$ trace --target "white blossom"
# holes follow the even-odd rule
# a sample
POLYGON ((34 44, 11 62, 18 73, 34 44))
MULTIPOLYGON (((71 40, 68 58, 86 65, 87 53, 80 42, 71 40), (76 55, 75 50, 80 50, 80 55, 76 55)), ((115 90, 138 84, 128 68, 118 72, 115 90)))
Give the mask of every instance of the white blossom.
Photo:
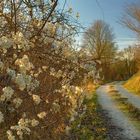
POLYGON ((35 76, 33 77, 37 78, 39 75, 39 73, 37 73, 33 75, 35 76))
POLYGON ((9 68, 6 69, 8 70, 6 70, 8 75, 11 76, 12 80, 15 80, 16 75, 16 71, 9 68))
POLYGON ((39 121, 35 119, 34 119, 30 121, 32 122, 31 123, 32 127, 34 127, 38 125, 39 125, 39 121))
POLYGON ((43 72, 41 68, 38 68, 38 74, 39 74, 43 72))
POLYGON ((16 98, 13 100, 13 104, 14 103, 16 108, 20 107, 20 106, 22 103, 23 102, 22 99, 18 98, 16 98))
POLYGON ((0 59, 0 69, 2 70, 4 67, 4 65, 2 61, 0 59))
POLYGON ((2 112, 0 110, 0 122, 1 124, 4 120, 4 116, 2 112))
POLYGON ((13 54, 13 58, 16 59, 17 58, 17 54, 13 54))
MULTIPOLYGON (((25 51, 30 49, 30 43, 24 36, 22 32, 18 32, 15 34, 13 34, 13 39, 15 44, 18 44, 18 47, 17 48, 21 50, 25 51)), ((13 46, 14 48, 14 45, 13 46)))
POLYGON ((10 100, 11 99, 13 94, 14 94, 14 90, 10 87, 9 86, 2 89, 3 93, 0 98, 0 101, 10 100))
POLYGON ((39 95, 32 94, 34 95, 32 95, 33 101, 36 102, 34 103, 38 105, 41 101, 41 99, 39 95))
POLYGON ((22 74, 17 74, 16 78, 15 79, 15 83, 17 83, 19 87, 19 88, 22 92, 26 87, 26 84, 24 75, 22 74))
POLYGON ((69 126, 66 126, 65 131, 67 135, 68 135, 71 129, 69 126))
POLYGON ((46 117, 47 113, 43 111, 43 112, 38 113, 37 115, 40 119, 44 119, 46 117))
POLYGON ((47 105, 49 102, 49 100, 47 99, 45 101, 47 105))
POLYGON ((60 111, 60 106, 56 101, 54 102, 53 102, 52 106, 53 104, 52 108, 53 106, 53 111, 56 113, 60 111))
POLYGON ((31 122, 31 120, 30 119, 26 119, 22 118, 18 121, 18 125, 13 126, 12 125, 10 129, 13 130, 15 130, 20 139, 23 139, 23 134, 25 134, 30 135, 31 131, 29 127, 31 122))
POLYGON ((32 63, 31 64, 27 55, 24 55, 21 59, 17 59, 15 62, 15 65, 18 65, 20 69, 20 70, 22 73, 26 73, 26 71, 28 71, 32 69, 33 68, 34 68, 33 64, 32 63))
POLYGON ((0 46, 6 49, 11 47, 13 44, 13 43, 12 39, 8 38, 5 36, 4 36, 0 38, 0 46))
POLYGON ((9 140, 16 140, 14 135, 13 134, 11 130, 9 130, 7 131, 8 139, 9 140))
POLYGON ((46 66, 42 66, 42 68, 45 72, 46 71, 48 67, 46 66))
POLYGON ((32 78, 30 75, 22 74, 17 74, 16 78, 15 79, 15 83, 20 87, 18 88, 22 91, 26 89, 28 90, 26 91, 32 91, 39 86, 39 81, 37 81, 37 80, 32 78))
POLYGON ((38 87, 39 87, 39 83, 40 84, 38 80, 34 80, 34 81, 30 83, 30 87, 29 88, 27 87, 28 88, 27 91, 30 91, 28 90, 32 91, 38 87))

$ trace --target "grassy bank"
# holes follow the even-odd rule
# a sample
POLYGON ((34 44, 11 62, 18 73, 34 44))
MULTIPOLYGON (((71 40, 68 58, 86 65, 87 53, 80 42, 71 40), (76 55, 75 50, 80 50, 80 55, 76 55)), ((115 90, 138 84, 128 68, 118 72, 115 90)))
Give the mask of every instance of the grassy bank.
POLYGON ((140 72, 139 72, 133 76, 128 80, 124 83, 124 87, 135 94, 140 95, 140 72))
POLYGON ((81 116, 76 119, 71 125, 71 134, 72 134, 74 139, 83 140, 105 140, 107 139, 106 130, 105 126, 100 113, 100 107, 97 100, 97 96, 95 92, 93 93, 91 98, 87 98, 85 99, 83 104, 86 108, 87 109, 83 112, 82 112, 81 116))

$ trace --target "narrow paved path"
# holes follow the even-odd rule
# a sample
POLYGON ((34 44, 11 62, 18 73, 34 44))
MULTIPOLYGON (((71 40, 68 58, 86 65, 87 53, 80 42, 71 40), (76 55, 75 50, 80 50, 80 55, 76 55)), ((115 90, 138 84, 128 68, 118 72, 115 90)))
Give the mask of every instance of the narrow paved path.
POLYGON ((127 90, 123 88, 123 86, 119 84, 117 84, 113 86, 117 89, 116 90, 120 91, 119 92, 122 96, 123 97, 128 98, 128 101, 134 105, 136 107, 140 109, 140 96, 136 95, 135 95, 127 90))
POLYGON ((116 129, 116 132, 112 135, 115 135, 109 140, 140 140, 140 135, 139 133, 131 123, 128 118, 124 115, 124 113, 119 110, 113 101, 109 93, 108 92, 109 85, 104 85, 97 89, 97 91, 96 91, 98 95, 99 104, 102 106, 103 110, 107 112, 108 116, 110 119, 110 123, 116 124, 115 125, 115 127, 119 129, 116 129))

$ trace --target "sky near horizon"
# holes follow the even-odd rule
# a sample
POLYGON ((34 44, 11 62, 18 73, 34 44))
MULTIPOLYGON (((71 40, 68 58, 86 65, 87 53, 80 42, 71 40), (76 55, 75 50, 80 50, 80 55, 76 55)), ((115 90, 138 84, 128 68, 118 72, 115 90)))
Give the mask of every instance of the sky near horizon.
MULTIPOLYGON (((115 35, 115 40, 118 45, 119 48, 121 49, 126 47, 137 42, 137 39, 135 33, 134 33, 125 27, 120 24, 119 22, 124 12, 125 7, 133 3, 140 3, 140 0, 67 0, 66 8, 71 7, 72 7, 74 12, 79 12, 80 16, 80 21, 83 26, 88 28, 94 21, 99 19, 103 20, 111 26, 115 35)), ((64 0, 60 0, 63 5, 64 0)))

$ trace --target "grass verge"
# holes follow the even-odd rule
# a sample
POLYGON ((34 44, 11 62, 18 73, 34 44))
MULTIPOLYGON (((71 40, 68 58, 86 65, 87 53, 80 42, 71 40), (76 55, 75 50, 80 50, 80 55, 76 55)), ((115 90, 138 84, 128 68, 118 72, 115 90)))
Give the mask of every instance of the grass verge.
POLYGON ((125 88, 134 94, 139 95, 140 97, 140 72, 139 72, 134 75, 128 80, 123 84, 124 88, 125 88))
POLYGON ((73 136, 74 134, 74 139, 79 140, 106 140, 107 138, 107 131, 105 127, 105 124, 100 113, 100 107, 97 100, 97 96, 95 92, 94 91, 92 98, 86 98, 83 103, 84 106, 86 106, 86 110, 73 122, 72 121, 71 128, 71 132, 73 136))

